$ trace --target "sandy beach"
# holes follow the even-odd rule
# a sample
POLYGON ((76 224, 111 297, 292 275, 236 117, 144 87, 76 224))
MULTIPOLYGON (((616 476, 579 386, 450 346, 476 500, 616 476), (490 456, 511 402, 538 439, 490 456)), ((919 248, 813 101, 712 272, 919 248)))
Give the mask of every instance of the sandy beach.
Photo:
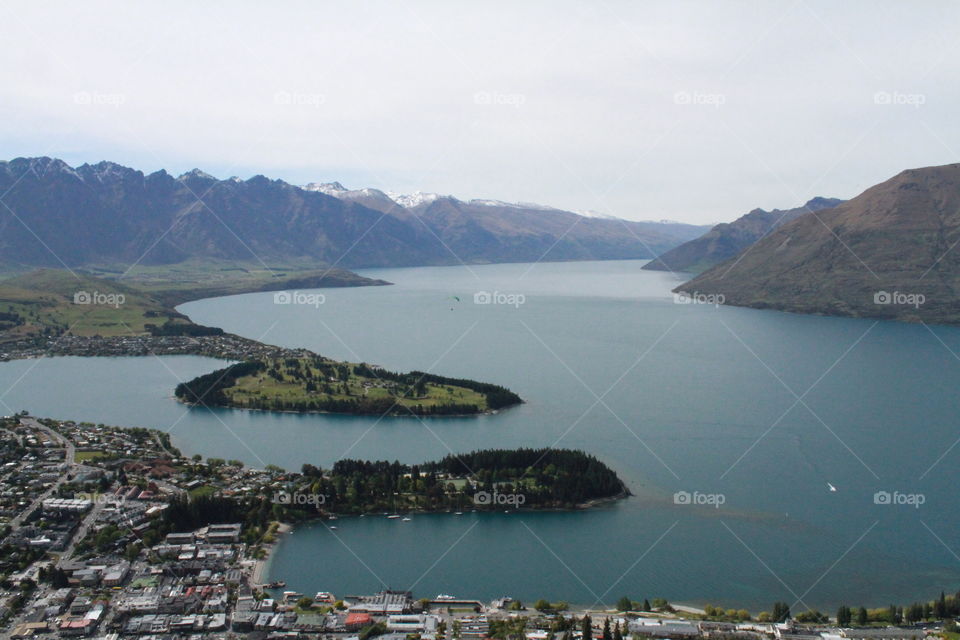
POLYGON ((291 524, 283 523, 279 523, 275 535, 277 540, 270 544, 264 546, 266 553, 265 558, 255 561, 254 567, 251 574, 251 586, 262 585, 269 566, 273 549, 280 537, 289 532, 292 528, 291 524))

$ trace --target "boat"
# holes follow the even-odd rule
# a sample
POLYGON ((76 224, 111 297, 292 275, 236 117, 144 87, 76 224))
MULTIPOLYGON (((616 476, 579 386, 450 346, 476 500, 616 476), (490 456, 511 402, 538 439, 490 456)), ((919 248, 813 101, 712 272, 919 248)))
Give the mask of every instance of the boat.
POLYGON ((388 515, 387 518, 390 519, 398 519, 402 516, 398 515, 394 514, 395 515, 388 515))
POLYGON ((265 588, 272 589, 284 588, 286 585, 285 581, 279 580, 264 585, 265 588))
POLYGON ((338 528, 335 526, 330 526, 329 529, 331 530, 335 530, 338 528))
POLYGON ((327 520, 334 521, 338 519, 337 516, 333 515, 330 515, 327 520))
POLYGON ((401 519, 404 522, 408 522, 412 520, 412 519, 408 517, 405 517, 401 519))
POLYGON ((435 597, 436 602, 437 601, 447 601, 456 600, 456 597, 451 595, 445 594, 440 594, 435 597))
POLYGON ((453 514, 459 516, 462 515, 462 512, 458 511, 453 514))

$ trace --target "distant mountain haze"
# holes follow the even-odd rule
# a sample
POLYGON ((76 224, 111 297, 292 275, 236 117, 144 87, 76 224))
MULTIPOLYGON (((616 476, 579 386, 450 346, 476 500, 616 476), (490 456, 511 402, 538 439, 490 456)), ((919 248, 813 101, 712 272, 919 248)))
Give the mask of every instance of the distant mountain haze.
POLYGON ((817 197, 810 200, 802 206, 792 209, 767 211, 757 208, 730 223, 722 223, 715 226, 703 236, 687 242, 664 253, 643 267, 648 270, 654 270, 699 273, 736 255, 774 229, 810 211, 818 211, 836 206, 842 203, 842 199, 817 197))
POLYGON ((690 293, 723 294, 726 304, 803 312, 943 323, 960 323, 960 169, 960 163, 907 170, 836 207, 802 215, 776 229, 738 255, 710 269, 676 289, 690 293))
POLYGON ((172 264, 191 259, 246 260, 281 260, 302 259, 352 268, 525 261, 648 258, 702 234, 705 227, 678 223, 640 222, 588 217, 547 207, 489 201, 461 201, 453 197, 427 194, 392 198, 374 189, 350 192, 337 183, 300 187, 261 176, 220 180, 197 169, 175 178, 163 170, 148 175, 108 161, 74 168, 55 158, 19 158, 0 164, 0 194, 11 211, 0 210, 0 263, 20 267, 101 264, 172 264))

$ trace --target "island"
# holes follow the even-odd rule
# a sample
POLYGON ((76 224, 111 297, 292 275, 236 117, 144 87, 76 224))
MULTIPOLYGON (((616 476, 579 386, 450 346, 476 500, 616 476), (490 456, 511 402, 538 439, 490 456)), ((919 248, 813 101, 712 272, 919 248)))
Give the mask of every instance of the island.
POLYGON ((615 471, 593 456, 579 450, 542 448, 480 450, 462 454, 451 454, 438 461, 409 465, 389 461, 338 460, 328 472, 312 465, 303 465, 299 478, 273 501, 290 507, 285 514, 287 521, 320 513, 345 514, 367 514, 388 512, 393 515, 410 512, 523 509, 581 509, 629 496, 630 492, 615 471))
POLYGON ((331 360, 315 354, 296 357, 264 357, 244 361, 179 384, 174 393, 180 401, 193 405, 304 413, 321 412, 378 415, 452 416, 489 413, 523 402, 517 394, 499 385, 420 372, 398 373, 363 363, 356 364, 331 360))

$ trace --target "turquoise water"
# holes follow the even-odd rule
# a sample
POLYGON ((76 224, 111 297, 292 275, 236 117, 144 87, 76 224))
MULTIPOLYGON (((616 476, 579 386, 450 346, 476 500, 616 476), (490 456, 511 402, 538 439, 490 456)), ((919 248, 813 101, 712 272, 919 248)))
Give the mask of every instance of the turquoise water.
POLYGON ((960 523, 954 503, 956 474, 960 362, 960 331, 919 326, 672 303, 673 275, 640 271, 640 261, 375 270, 364 273, 397 283, 391 287, 326 290, 323 305, 274 305, 272 294, 252 294, 192 302, 180 308, 196 321, 276 344, 307 347, 332 357, 493 381, 515 389, 528 403, 493 416, 428 420, 311 415, 303 416, 184 408, 170 397, 175 383, 223 364, 199 357, 124 359, 51 359, 0 364, 0 402, 40 414, 170 430, 175 444, 187 452, 298 468, 303 462, 326 465, 344 456, 417 462, 479 447, 558 446, 587 449, 617 469, 636 496, 587 513, 419 514, 410 522, 367 517, 312 524, 282 539, 270 571, 300 592, 368 593, 385 584, 430 596, 549 598, 583 604, 658 597, 760 610, 777 600, 833 610, 838 603, 878 605, 927 597, 960 586, 960 523), (675 491, 723 494, 720 508, 673 503, 675 491), (526 296, 523 305, 475 305, 472 294, 480 290, 526 296), (921 508, 873 503, 876 491, 924 495, 921 508))

